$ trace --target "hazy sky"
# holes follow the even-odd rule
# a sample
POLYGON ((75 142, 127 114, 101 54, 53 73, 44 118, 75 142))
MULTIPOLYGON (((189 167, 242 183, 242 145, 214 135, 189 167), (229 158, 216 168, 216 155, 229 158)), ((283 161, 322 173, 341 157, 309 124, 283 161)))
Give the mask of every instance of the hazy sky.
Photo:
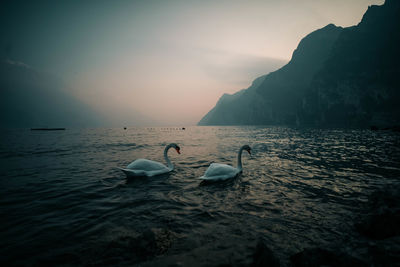
POLYGON ((262 1, 208 0, 193 1, 189 0, 137 1, 12 1, 0 4, 0 22, 1 58, 25 63, 35 69, 57 75, 65 81, 67 90, 95 108, 111 111, 115 109, 131 110, 154 118, 161 123, 175 125, 188 125, 197 123, 214 105, 223 93, 232 93, 249 86, 254 78, 274 70, 288 61, 300 40, 309 33, 330 23, 345 27, 357 24, 370 4, 383 4, 384 0, 266 0, 262 1))

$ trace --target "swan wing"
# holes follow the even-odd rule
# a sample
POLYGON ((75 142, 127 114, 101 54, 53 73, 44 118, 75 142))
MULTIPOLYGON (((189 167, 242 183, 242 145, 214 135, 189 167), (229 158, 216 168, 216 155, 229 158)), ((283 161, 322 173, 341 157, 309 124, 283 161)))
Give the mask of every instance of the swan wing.
POLYGON ((117 168, 124 172, 127 177, 131 177, 144 176, 150 177, 170 172, 171 170, 163 164, 155 161, 144 159, 137 159, 131 163, 125 168, 117 168))
POLYGON ((239 170, 238 169, 226 164, 212 163, 206 171, 205 174, 199 179, 206 180, 223 180, 235 177, 239 172, 239 170))
POLYGON ((167 173, 171 171, 169 168, 152 171, 149 171, 137 170, 122 168, 117 168, 120 170, 129 178, 130 177, 150 177, 167 173))
POLYGON ((148 176, 147 175, 145 171, 135 170, 123 168, 116 167, 120 170, 128 177, 144 176, 148 176))
POLYGON ((139 171, 143 171, 147 172, 154 171, 169 170, 165 165, 159 162, 154 161, 146 159, 137 159, 128 165, 126 168, 127 169, 139 171))

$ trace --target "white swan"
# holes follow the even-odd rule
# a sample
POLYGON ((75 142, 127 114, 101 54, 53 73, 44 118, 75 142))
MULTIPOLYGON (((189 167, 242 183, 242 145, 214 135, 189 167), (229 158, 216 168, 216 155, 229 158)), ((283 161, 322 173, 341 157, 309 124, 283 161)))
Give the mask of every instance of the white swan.
POLYGON ((219 181, 224 180, 235 177, 236 176, 240 173, 242 172, 242 163, 241 159, 242 151, 245 150, 251 155, 251 148, 247 145, 243 145, 240 149, 238 153, 237 164, 237 168, 235 168, 229 165, 225 164, 216 163, 212 163, 206 171, 204 175, 199 178, 200 179, 206 181, 219 181))
POLYGON ((145 176, 150 177, 170 172, 175 168, 169 159, 167 154, 169 149, 173 146, 179 155, 180 153, 180 148, 176 143, 171 143, 165 147, 164 152, 164 157, 167 163, 167 166, 159 162, 154 161, 146 159, 138 159, 132 162, 125 168, 117 168, 123 171, 126 175, 128 177, 145 176))

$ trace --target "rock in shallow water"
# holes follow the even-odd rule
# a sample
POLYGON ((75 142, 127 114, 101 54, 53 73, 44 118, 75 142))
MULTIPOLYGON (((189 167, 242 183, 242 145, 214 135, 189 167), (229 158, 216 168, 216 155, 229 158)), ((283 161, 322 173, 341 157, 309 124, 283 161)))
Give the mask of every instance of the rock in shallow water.
POLYGON ((275 256, 271 249, 266 245, 264 240, 260 239, 257 244, 253 257, 253 262, 251 265, 252 267, 265 266, 275 267, 279 267, 280 265, 279 259, 275 256))
POLYGON ((379 240, 395 236, 400 234, 400 210, 394 211, 387 210, 381 213, 372 214, 363 219, 361 223, 356 224, 356 229, 361 233, 370 238, 379 240))
POLYGON ((300 267, 323 266, 341 266, 345 267, 360 266, 366 266, 368 265, 361 261, 346 254, 330 251, 325 249, 317 248, 309 248, 291 256, 290 259, 294 267, 300 267))
POLYGON ((97 245, 93 245, 94 250, 89 250, 84 253, 89 255, 83 265, 94 266, 102 266, 129 265, 141 263, 152 259, 167 252, 173 241, 176 237, 176 234, 166 229, 151 228, 144 231, 140 234, 133 232, 129 232, 115 233, 112 235, 112 239, 104 243, 101 242, 97 245))
POLYGON ((149 258, 165 253, 171 245, 173 236, 172 232, 165 229, 148 229, 142 233, 139 237, 133 239, 131 244, 135 254, 139 257, 144 259, 149 258))
POLYGON ((400 189, 394 188, 386 189, 373 193, 369 198, 366 208, 366 214, 359 222, 355 224, 356 229, 362 234, 372 239, 381 240, 387 238, 396 236, 400 234, 400 189))
POLYGON ((400 236, 396 236, 398 237, 388 238, 376 242, 372 242, 368 248, 369 264, 376 266, 399 266, 400 262, 400 236))

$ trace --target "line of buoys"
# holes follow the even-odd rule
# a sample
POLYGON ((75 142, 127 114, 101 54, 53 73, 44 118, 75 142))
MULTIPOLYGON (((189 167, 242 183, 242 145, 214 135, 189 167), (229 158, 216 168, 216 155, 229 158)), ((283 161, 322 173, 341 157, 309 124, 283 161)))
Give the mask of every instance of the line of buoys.
MULTIPOLYGON (((158 129, 164 131, 182 130, 186 130, 186 128, 184 127, 168 127, 156 128, 150 127, 152 128, 145 128, 148 130, 156 130, 158 129)), ((123 127, 124 130, 127 130, 127 127, 123 127)))
POLYGON ((160 129, 165 131, 172 130, 185 130, 184 126, 183 128, 178 127, 180 128, 176 127, 165 127, 160 129))
POLYGON ((166 127, 156 128, 150 127, 152 128, 147 128, 147 130, 154 130, 169 131, 173 131, 186 130, 186 128, 184 127, 166 127))

